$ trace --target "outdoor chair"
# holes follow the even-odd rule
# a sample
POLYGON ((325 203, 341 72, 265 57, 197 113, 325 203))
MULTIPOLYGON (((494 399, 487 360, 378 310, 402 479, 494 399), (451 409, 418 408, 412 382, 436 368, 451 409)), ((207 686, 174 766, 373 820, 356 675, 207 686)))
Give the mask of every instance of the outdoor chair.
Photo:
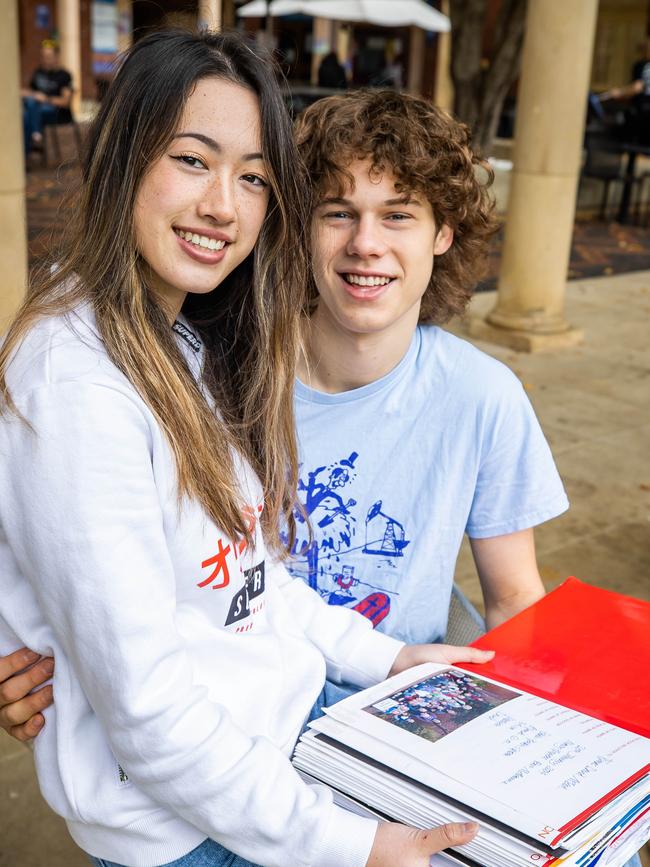
POLYGON ((453 584, 447 628, 444 643, 462 646, 469 644, 484 634, 486 630, 484 621, 479 613, 460 590, 456 584, 453 584))
POLYGON ((646 171, 635 177, 635 185, 637 189, 637 193, 634 208, 634 222, 640 226, 647 227, 650 223, 650 171, 646 171))
POLYGON ((585 159, 580 178, 590 178, 600 181, 603 186, 603 193, 599 213, 599 218, 605 221, 610 198, 610 189, 612 185, 620 184, 622 189, 625 182, 624 149, 620 141, 607 132, 595 131, 588 131, 585 140, 585 159))
POLYGON ((43 138, 40 152, 41 154, 41 163, 44 168, 50 164, 50 155, 53 154, 56 165, 60 165, 62 161, 61 143, 59 133, 60 128, 65 127, 71 127, 76 147, 76 151, 77 159, 80 160, 82 151, 82 135, 80 127, 73 116, 70 120, 61 121, 46 124, 43 128, 43 138))

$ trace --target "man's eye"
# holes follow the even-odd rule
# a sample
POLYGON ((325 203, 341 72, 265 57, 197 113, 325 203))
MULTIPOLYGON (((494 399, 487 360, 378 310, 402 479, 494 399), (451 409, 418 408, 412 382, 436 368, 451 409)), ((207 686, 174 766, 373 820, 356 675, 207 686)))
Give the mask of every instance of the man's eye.
POLYGON ((325 214, 325 218, 340 219, 350 218, 350 213, 339 211, 334 212, 328 212, 325 214))
POLYGON ((405 221, 411 219, 410 215, 402 213, 392 214, 388 215, 388 219, 397 222, 401 221, 405 221))

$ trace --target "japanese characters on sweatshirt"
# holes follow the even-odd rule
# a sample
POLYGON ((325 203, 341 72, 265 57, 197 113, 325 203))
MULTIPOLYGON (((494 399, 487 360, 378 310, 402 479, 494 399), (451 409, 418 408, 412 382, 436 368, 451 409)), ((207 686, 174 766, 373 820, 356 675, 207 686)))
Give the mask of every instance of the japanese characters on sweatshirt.
MULTIPOLYGON (((351 610, 329 606, 265 552, 259 521, 263 507, 261 487, 248 466, 237 460, 243 502, 254 545, 227 539, 196 502, 178 501, 174 462, 159 423, 130 383, 108 358, 88 304, 67 314, 44 318, 32 328, 9 363, 8 387, 21 417, 6 412, 0 422, 0 653, 25 645, 55 658, 54 706, 46 711, 47 724, 34 745, 37 771, 44 798, 66 821, 76 843, 91 855, 135 867, 150 867, 179 858, 208 837, 260 865, 330 867, 365 865, 377 825, 336 807, 325 788, 307 786, 290 766, 289 755, 326 677, 365 686, 385 678, 402 643, 372 630, 370 622, 351 610)), ((203 359, 200 341, 186 321, 173 325, 179 345, 198 380, 203 359)))

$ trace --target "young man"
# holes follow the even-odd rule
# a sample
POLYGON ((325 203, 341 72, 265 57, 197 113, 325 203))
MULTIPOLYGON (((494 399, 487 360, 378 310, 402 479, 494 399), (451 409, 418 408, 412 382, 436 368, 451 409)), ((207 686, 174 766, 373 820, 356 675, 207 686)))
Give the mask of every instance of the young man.
POLYGON ((335 604, 350 605, 367 614, 379 628, 409 641, 444 639, 455 563, 464 532, 469 536, 485 600, 487 625, 491 628, 538 599, 544 593, 535 558, 533 527, 565 511, 568 503, 548 447, 521 384, 505 366, 437 327, 465 308, 485 260, 494 222, 489 194, 490 170, 471 154, 466 128, 426 101, 388 92, 366 92, 333 97, 314 104, 300 119, 296 135, 315 187, 311 244, 314 262, 313 312, 305 334, 306 352, 300 366, 295 401, 302 462, 300 493, 314 532, 298 540, 291 569, 335 604))
MULTIPOLYGON (((532 527, 563 512, 568 504, 548 447, 520 382, 506 367, 438 327, 465 308, 485 260, 494 222, 488 189, 491 173, 471 152, 466 128, 423 100, 388 91, 343 94, 317 102, 302 115, 297 128, 298 142, 314 183, 312 314, 306 326, 295 401, 302 465, 299 495, 312 528, 311 538, 304 516, 289 567, 333 604, 355 607, 381 630, 410 642, 442 641, 446 629, 455 563, 464 532, 469 536, 485 600, 487 627, 495 626, 544 595, 536 563, 532 527)), ((50 699, 49 687, 24 698, 29 689, 50 676, 43 661, 30 672, 0 684, 0 724, 22 740, 34 735, 44 720, 39 712, 50 699)), ((20 652, 0 661, 0 682, 25 665, 20 652)))

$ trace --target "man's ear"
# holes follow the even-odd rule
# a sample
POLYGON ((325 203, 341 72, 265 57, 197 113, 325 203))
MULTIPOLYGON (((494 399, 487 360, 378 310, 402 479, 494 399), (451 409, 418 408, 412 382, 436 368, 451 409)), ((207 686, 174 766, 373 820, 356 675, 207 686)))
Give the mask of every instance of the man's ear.
POLYGON ((454 232, 448 225, 443 224, 437 233, 434 243, 434 255, 440 255, 446 252, 452 244, 454 237, 454 232))

